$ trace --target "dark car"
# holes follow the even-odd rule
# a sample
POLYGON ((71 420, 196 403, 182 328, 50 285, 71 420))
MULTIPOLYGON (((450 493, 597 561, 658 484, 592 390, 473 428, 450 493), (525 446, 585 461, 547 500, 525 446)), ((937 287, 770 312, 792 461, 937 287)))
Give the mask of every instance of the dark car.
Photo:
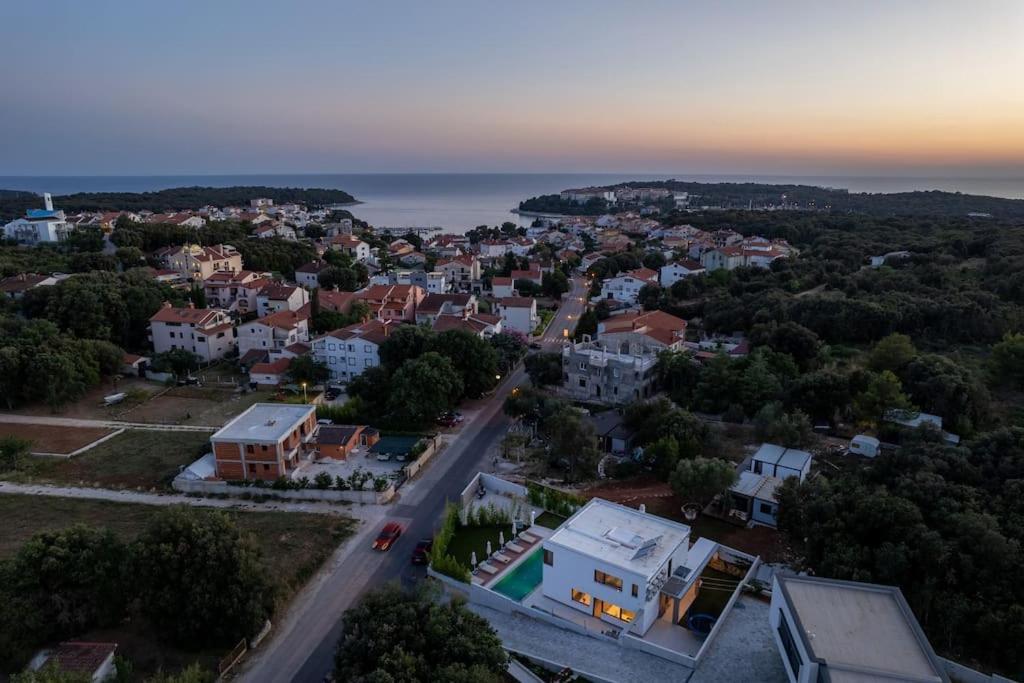
POLYGON ((542 345, 538 342, 532 342, 528 345, 530 349, 538 350, 542 349, 542 345))
POLYGON ((423 565, 428 564, 429 560, 429 555, 432 549, 432 539, 426 539, 418 541, 412 553, 412 564, 423 565))
POLYGON ((396 522, 389 522, 384 527, 376 539, 373 544, 373 549, 383 551, 388 551, 402 533, 403 529, 401 525, 396 522))
POLYGON ((459 416, 455 413, 447 412, 440 415, 437 420, 438 424, 445 427, 453 427, 460 422, 459 416))
POLYGON ((325 397, 329 400, 335 400, 340 396, 341 392, 339 389, 333 388, 328 388, 325 392, 325 397))

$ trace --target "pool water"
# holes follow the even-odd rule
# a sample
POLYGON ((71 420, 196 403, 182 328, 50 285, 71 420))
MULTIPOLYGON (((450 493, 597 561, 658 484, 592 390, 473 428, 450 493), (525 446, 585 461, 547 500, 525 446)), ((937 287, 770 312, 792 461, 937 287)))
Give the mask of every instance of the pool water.
POLYGON ((543 573, 542 560, 543 550, 538 548, 520 564, 512 569, 510 573, 503 577, 493 586, 493 590, 518 602, 531 593, 541 582, 543 573))

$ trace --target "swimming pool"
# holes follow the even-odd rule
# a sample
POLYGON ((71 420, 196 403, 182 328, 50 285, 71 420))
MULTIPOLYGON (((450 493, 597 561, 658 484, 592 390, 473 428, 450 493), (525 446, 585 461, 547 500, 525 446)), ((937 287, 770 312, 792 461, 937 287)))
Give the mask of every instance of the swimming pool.
POLYGON ((542 560, 543 549, 539 548, 531 554, 520 564, 512 569, 509 574, 503 577, 493 586, 493 590, 518 602, 531 593, 541 581, 543 573, 542 560))

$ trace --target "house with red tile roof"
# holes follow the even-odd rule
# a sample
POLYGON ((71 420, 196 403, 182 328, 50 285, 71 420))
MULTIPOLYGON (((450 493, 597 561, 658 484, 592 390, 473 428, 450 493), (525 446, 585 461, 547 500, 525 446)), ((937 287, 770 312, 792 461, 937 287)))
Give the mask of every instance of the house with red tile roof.
POLYGON ((460 330, 472 333, 482 338, 489 338, 495 334, 501 333, 503 329, 501 316, 479 313, 468 313, 466 314, 443 314, 436 317, 433 322, 432 330, 439 333, 450 330, 460 330))
POLYGON ((634 311, 617 315, 613 315, 598 324, 598 339, 608 348, 623 353, 635 353, 637 346, 642 345, 659 351, 669 349, 683 349, 687 324, 685 320, 661 311, 642 312, 634 311))
POLYGON ((647 268, 640 268, 605 280, 602 285, 601 298, 606 299, 611 299, 632 305, 637 303, 640 291, 646 285, 658 285, 658 272, 647 268))
POLYGON ((287 382, 287 373, 291 363, 291 358, 282 358, 271 362, 260 362, 253 364, 249 371, 249 383, 258 387, 269 388, 276 387, 287 382))
POLYGON ((426 295, 424 290, 420 287, 415 285, 372 285, 356 293, 357 297, 367 303, 375 317, 381 320, 415 322, 417 307, 424 299, 426 295))
POLYGON ((177 271, 184 278, 189 281, 202 282, 215 273, 223 271, 234 273, 244 270, 241 254, 233 247, 229 245, 202 246, 198 245, 185 245, 168 247, 157 250, 154 255, 165 268, 177 271))
POLYGON ((379 349, 392 331, 403 323, 395 321, 374 319, 338 329, 315 338, 312 342, 312 355, 319 362, 328 367, 332 381, 346 382, 359 375, 368 368, 380 365, 379 349))
POLYGON ((203 288, 207 303, 210 307, 218 308, 242 314, 257 310, 257 294, 272 281, 260 274, 251 271, 243 270, 238 272, 221 271, 213 273, 203 281, 203 288))
POLYGON ((237 335, 239 353, 242 357, 254 349, 272 354, 296 343, 308 342, 310 338, 309 329, 310 305, 307 304, 295 311, 285 309, 273 312, 259 319, 239 325, 237 335))
POLYGON ((262 318, 276 311, 296 311, 309 303, 309 291, 299 286, 276 282, 272 282, 263 287, 257 294, 257 312, 262 318))
POLYGON ((230 317, 225 311, 218 309, 198 309, 191 306, 180 308, 173 307, 169 302, 165 302, 161 308, 150 318, 150 337, 155 353, 161 353, 177 349, 183 349, 196 355, 205 364, 226 356, 237 348, 235 333, 230 317))
POLYGON ((503 330, 508 331, 516 331, 529 336, 539 323, 535 298, 514 296, 498 299, 495 311, 501 319, 503 330))

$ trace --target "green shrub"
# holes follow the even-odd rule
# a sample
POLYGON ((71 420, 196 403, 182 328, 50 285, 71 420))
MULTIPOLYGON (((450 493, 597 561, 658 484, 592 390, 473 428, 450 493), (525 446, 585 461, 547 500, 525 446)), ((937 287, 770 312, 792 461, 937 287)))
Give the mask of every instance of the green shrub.
POLYGON ((314 483, 317 489, 324 490, 329 489, 332 484, 332 476, 326 472, 320 472, 314 479, 314 483))

